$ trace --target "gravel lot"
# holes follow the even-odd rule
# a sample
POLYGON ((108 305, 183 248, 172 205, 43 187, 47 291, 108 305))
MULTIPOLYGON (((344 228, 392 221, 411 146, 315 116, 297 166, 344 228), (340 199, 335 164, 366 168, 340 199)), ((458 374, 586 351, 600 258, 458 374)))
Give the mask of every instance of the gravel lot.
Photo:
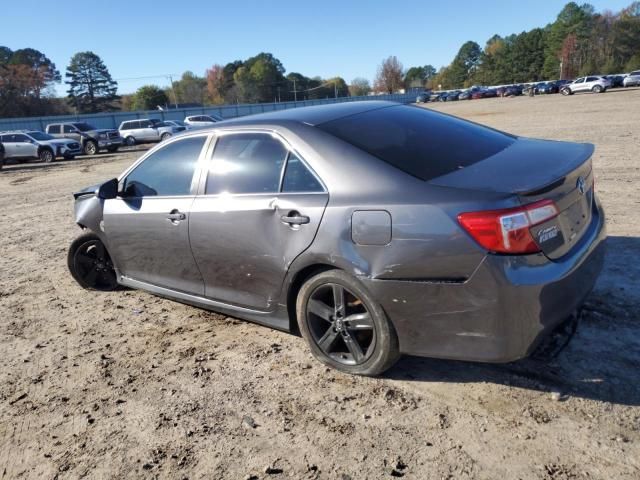
POLYGON ((384 378, 355 378, 329 370, 314 361, 300 338, 131 290, 105 294, 84 291, 76 285, 66 270, 66 248, 80 231, 73 223, 71 192, 120 173, 141 151, 107 154, 44 166, 36 164, 9 165, 0 174, 0 196, 3 206, 0 231, 0 478, 111 478, 350 479, 401 477, 409 479, 570 479, 640 479, 640 208, 638 152, 640 145, 640 88, 600 94, 481 100, 427 106, 522 135, 595 143, 596 187, 608 215, 609 249, 605 271, 587 306, 587 314, 570 346, 553 361, 528 360, 507 365, 485 365, 404 357, 384 378))

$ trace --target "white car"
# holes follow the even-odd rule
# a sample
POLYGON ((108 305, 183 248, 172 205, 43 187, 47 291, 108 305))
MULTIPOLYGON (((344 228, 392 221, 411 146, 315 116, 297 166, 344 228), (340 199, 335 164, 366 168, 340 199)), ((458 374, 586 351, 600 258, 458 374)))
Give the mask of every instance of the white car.
POLYGON ((218 122, 224 120, 220 117, 215 115, 197 115, 193 116, 189 116, 184 119, 184 123, 189 126, 193 128, 200 128, 209 127, 218 122))
POLYGON ((37 158, 46 163, 50 163, 58 157, 62 157, 66 159, 73 159, 76 155, 80 155, 82 151, 81 145, 78 141, 69 139, 57 139, 52 136, 40 131, 18 130, 17 131, 3 132, 0 133, 0 141, 4 146, 4 160, 10 159, 23 160, 37 158))
POLYGON ((182 127, 186 129, 186 130, 190 130, 191 128, 190 126, 181 121, 177 120, 164 120, 164 123, 176 127, 182 127))
POLYGON ((571 95, 575 93, 584 92, 602 93, 611 87, 611 82, 606 78, 599 76, 588 76, 586 77, 581 77, 562 87, 560 91, 564 95, 571 95))
POLYGON ((635 86, 639 86, 640 84, 640 70, 639 70, 629 73, 623 80, 623 85, 624 87, 635 86))

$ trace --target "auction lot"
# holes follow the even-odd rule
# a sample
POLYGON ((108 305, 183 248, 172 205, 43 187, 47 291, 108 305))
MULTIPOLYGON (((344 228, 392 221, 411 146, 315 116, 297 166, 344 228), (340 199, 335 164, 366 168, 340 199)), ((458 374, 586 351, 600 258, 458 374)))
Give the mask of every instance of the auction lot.
POLYGON ((313 360, 301 338, 131 290, 105 293, 83 291, 69 275, 66 265, 67 248, 80 229, 74 225, 72 192, 117 175, 143 152, 144 148, 50 164, 10 164, 0 174, 0 196, 3 208, 0 234, 0 478, 91 478, 370 479, 400 477, 411 479, 640 479, 640 198, 640 164, 640 89, 620 89, 601 94, 504 98, 429 104, 425 106, 524 136, 595 143, 596 190, 607 213, 609 251, 603 275, 587 303, 583 321, 570 345, 553 361, 527 360, 506 365, 486 365, 406 357, 381 378, 357 378, 329 370, 313 360))

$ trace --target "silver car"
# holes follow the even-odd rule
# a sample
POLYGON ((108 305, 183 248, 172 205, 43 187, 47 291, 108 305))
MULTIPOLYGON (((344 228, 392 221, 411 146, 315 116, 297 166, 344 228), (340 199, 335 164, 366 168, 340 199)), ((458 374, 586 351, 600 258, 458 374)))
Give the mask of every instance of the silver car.
POLYGON ((604 93, 607 89, 611 87, 611 82, 606 78, 599 76, 589 76, 585 77, 581 77, 563 86, 560 91, 565 96, 583 92, 604 93))
POLYGON ((223 121, 222 117, 215 115, 196 115, 194 116, 189 116, 184 119, 185 124, 192 128, 204 128, 213 126, 216 123, 223 121))
POLYGON ((530 354, 548 333, 574 319, 596 280, 604 261, 605 216, 593 189, 592 145, 521 138, 426 109, 387 102, 368 101, 292 109, 228 121, 214 128, 190 132, 156 146, 115 179, 76 193, 75 220, 85 232, 70 245, 67 264, 74 278, 85 288, 111 290, 124 285, 284 330, 301 333, 315 357, 329 366, 355 374, 374 375, 390 367, 403 354, 506 363, 530 354))
POLYGON ((157 119, 139 119, 122 122, 118 129, 121 136, 127 146, 132 146, 141 143, 159 142, 167 139, 177 133, 185 131, 185 127, 169 124, 157 119))
POLYGON ((60 157, 67 159, 71 159, 83 152, 80 143, 76 141, 67 139, 57 139, 50 135, 39 131, 19 130, 21 131, 2 132, 0 135, 0 141, 4 145, 5 155, 5 159, 15 159, 19 160, 34 159, 39 159, 43 162, 47 163, 52 162, 55 158, 60 157))
POLYGON ((623 80, 623 86, 625 87, 636 86, 640 86, 640 70, 636 71, 634 71, 628 74, 623 80))

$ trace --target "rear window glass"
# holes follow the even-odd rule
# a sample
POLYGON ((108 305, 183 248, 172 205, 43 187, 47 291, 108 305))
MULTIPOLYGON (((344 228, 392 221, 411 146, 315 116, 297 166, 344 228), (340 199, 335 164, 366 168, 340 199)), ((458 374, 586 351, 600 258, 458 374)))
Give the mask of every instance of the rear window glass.
POLYGON ((353 145, 415 177, 427 181, 474 164, 497 153, 512 144, 516 139, 511 135, 420 107, 402 105, 378 109, 342 118, 318 125, 319 128, 353 145))

